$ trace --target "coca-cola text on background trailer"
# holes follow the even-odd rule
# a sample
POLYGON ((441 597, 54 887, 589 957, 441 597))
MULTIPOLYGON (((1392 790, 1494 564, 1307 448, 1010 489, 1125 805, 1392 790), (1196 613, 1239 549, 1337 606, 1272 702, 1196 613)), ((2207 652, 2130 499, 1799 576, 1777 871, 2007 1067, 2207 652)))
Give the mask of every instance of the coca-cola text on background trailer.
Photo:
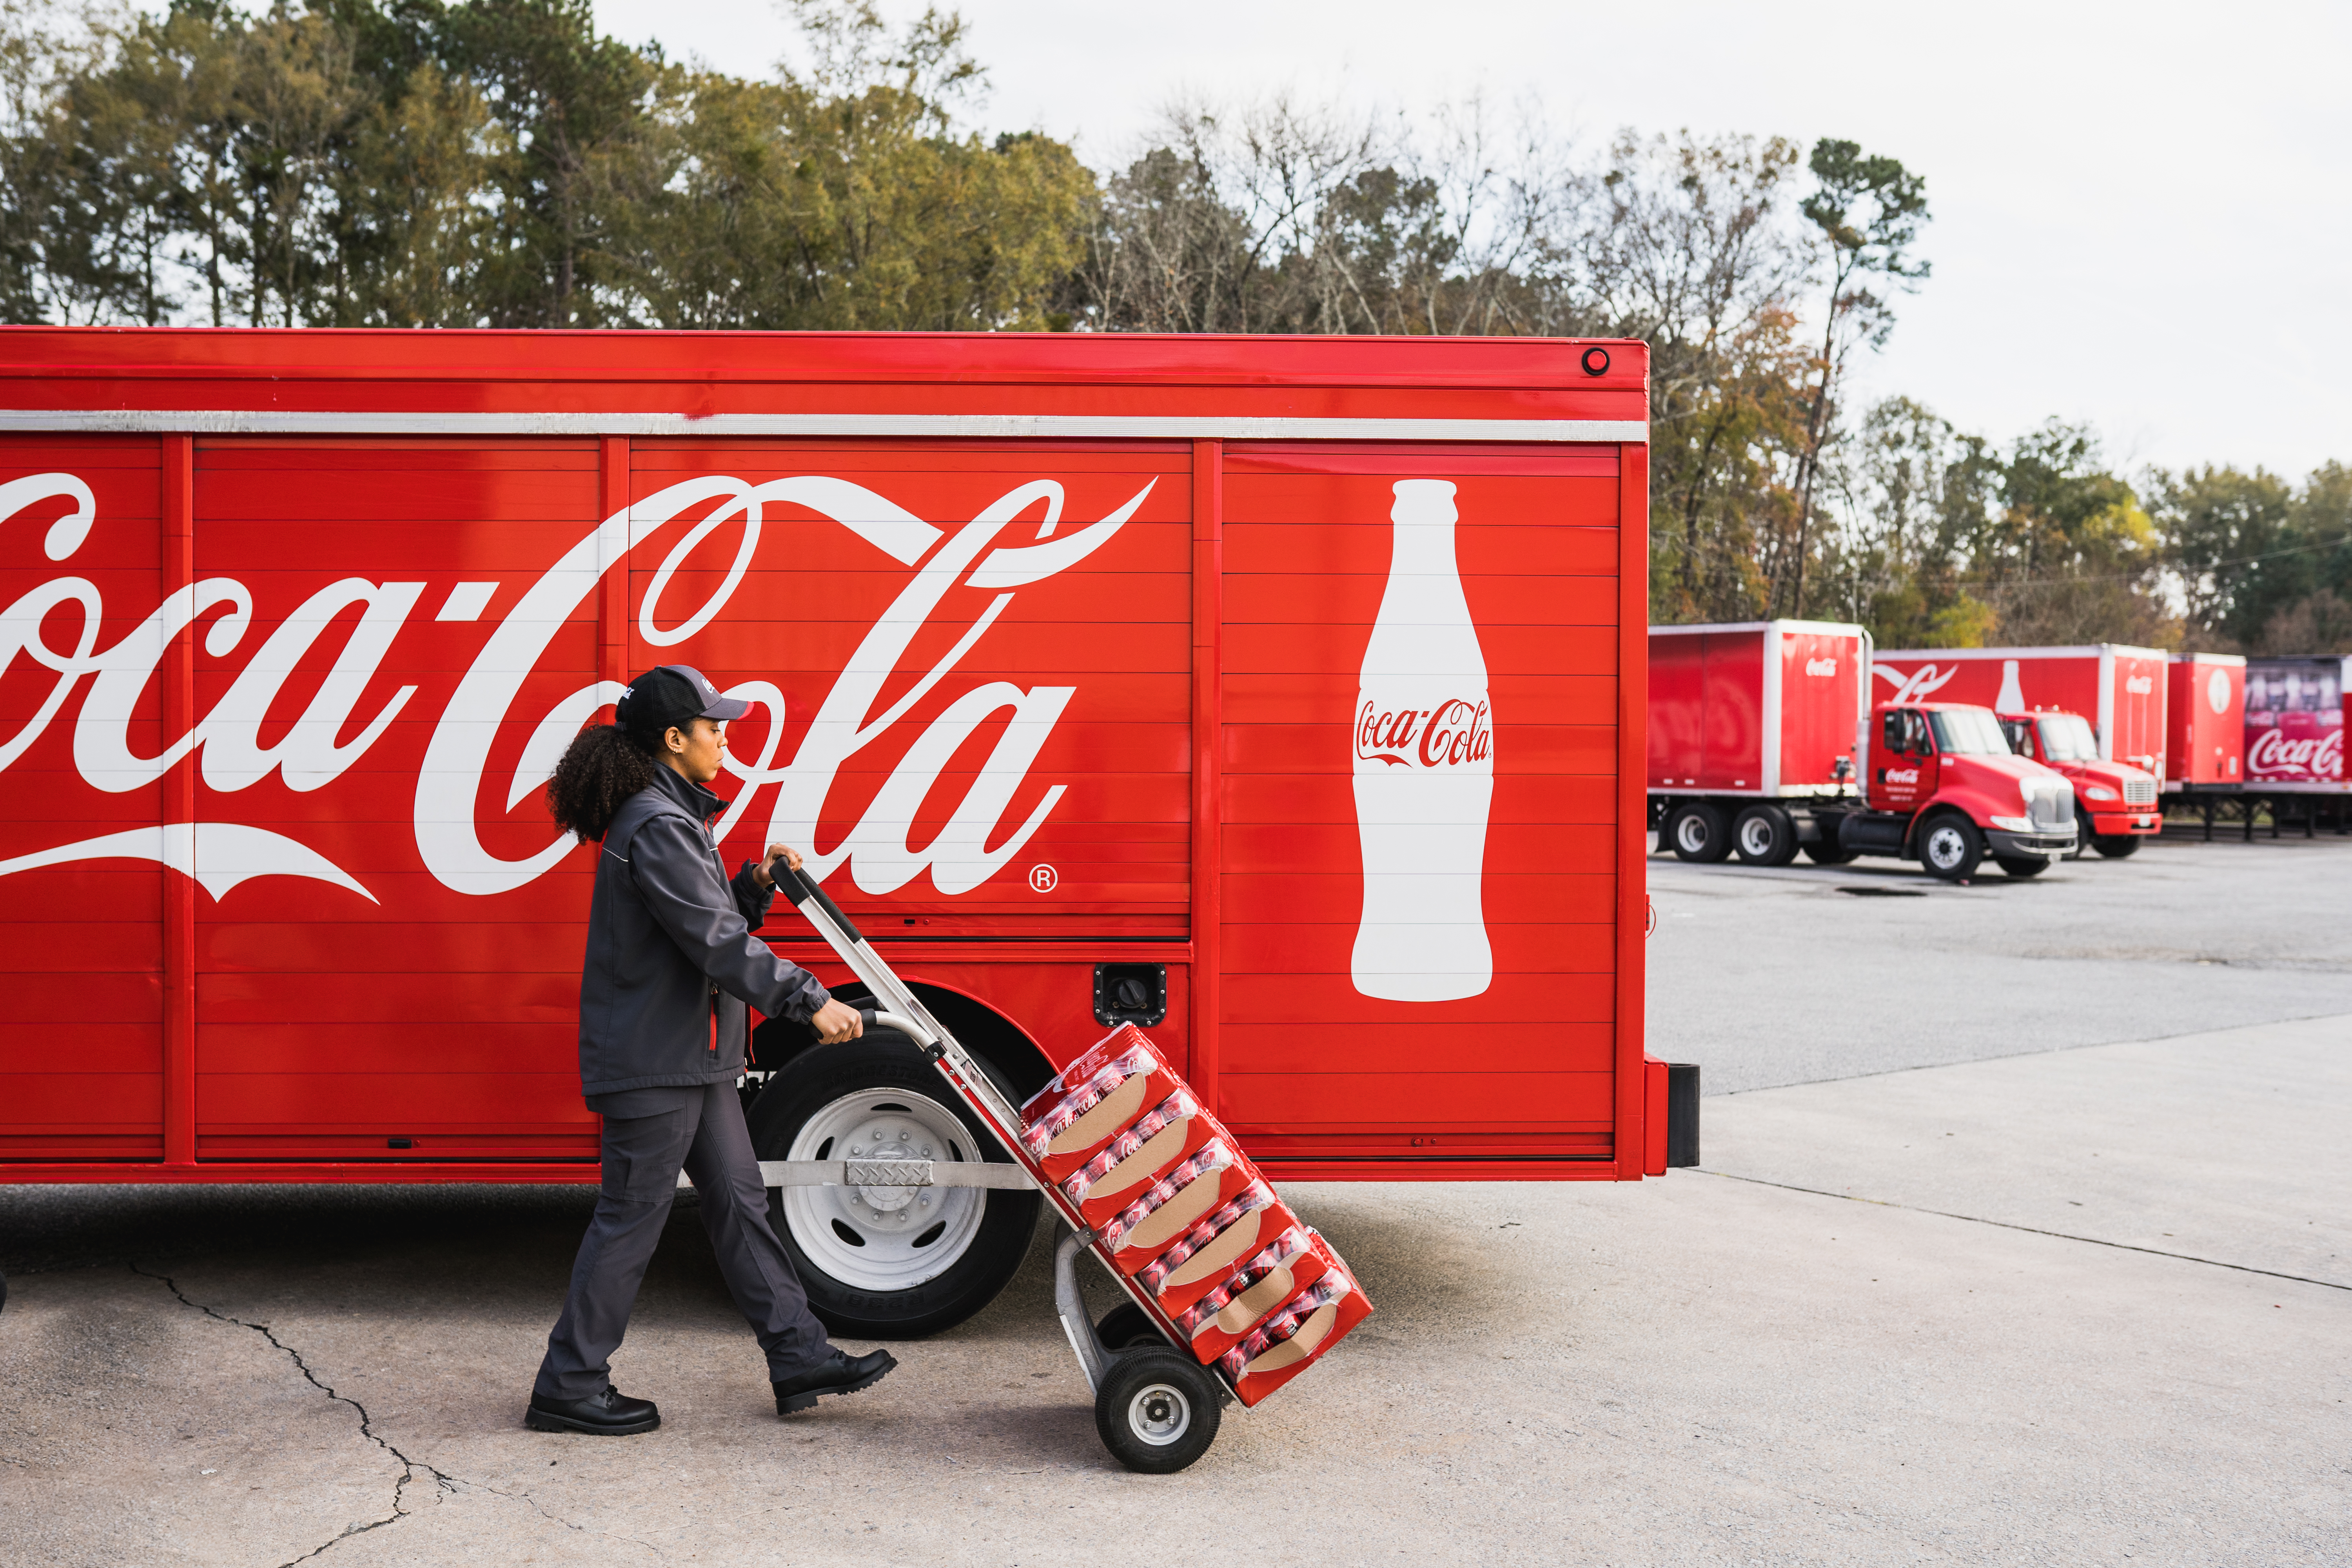
POLYGON ((1353 730, 1353 784, 1363 869, 1363 905, 1349 966, 1353 984, 1362 994, 1393 1001, 1438 1002, 1476 996, 1492 984, 1493 966, 1481 892, 1494 768, 1494 724, 1484 660, 1460 579, 1454 542, 1455 485, 1442 480, 1411 479, 1395 482, 1390 573, 1364 657, 1353 730))
POLYGON ((2344 747, 2347 659, 2330 658, 2262 658, 2248 659, 2245 670, 2245 762, 2248 782, 2255 784, 2321 786, 2345 783, 2344 747))

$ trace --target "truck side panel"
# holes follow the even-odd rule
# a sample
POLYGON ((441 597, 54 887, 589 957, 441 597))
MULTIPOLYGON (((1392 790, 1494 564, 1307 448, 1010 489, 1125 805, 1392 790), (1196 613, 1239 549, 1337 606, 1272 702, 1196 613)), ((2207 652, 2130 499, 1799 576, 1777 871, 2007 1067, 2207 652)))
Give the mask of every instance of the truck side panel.
POLYGON ((1764 788, 1762 713, 1764 637, 1762 630, 1740 630, 1703 634, 1703 673, 1702 746, 1699 776, 1701 790, 1759 791, 1764 788))
POLYGON ((1494 454, 1402 448, 1389 453, 1239 445, 1228 447, 1224 536, 1227 613, 1222 862, 1224 869, 1220 1078, 1222 1113, 1262 1159, 1459 1157, 1507 1152, 1598 1159, 1612 1153, 1614 837, 1616 574, 1613 550, 1618 499, 1614 456, 1528 453, 1505 465, 1494 454), (1456 555, 1493 696, 1495 770, 1482 891, 1494 975, 1482 992, 1458 1000, 1400 1005, 1360 994, 1349 971, 1363 902, 1350 734, 1365 649, 1388 583, 1395 482, 1429 478, 1454 485, 1456 555))
POLYGON ((1781 680, 1780 782, 1781 787, 1834 784, 1839 757, 1853 759, 1857 710, 1865 674, 1861 639, 1850 634, 1805 630, 1784 630, 1779 637, 1781 680))

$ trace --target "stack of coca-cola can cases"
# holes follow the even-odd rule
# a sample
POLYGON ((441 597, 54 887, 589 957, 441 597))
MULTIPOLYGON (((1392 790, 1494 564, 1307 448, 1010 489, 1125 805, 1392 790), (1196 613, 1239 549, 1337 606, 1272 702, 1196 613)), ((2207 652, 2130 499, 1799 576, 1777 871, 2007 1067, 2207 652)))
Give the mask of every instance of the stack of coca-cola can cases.
POLYGON ((1101 1257, 1133 1280, 1168 1316, 1201 1363, 1219 1367, 1244 1405, 1254 1405, 1320 1357, 1371 1310, 1361 1289, 1322 1237, 1298 1222, 1255 1166, 1139 1028, 1123 1024, 1076 1059, 1023 1107, 1024 1152, 1078 1210, 1101 1257))

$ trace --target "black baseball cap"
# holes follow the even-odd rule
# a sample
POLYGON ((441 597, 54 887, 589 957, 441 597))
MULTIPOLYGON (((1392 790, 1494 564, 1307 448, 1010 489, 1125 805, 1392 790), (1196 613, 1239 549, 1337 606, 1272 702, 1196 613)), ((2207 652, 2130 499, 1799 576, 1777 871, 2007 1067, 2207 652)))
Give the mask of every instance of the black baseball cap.
POLYGON ((616 717, 625 729, 655 741, 673 727, 685 729, 697 717, 725 721, 740 718, 750 711, 749 702, 722 696, 697 668, 683 665, 667 665, 650 669, 632 681, 616 703, 616 717))

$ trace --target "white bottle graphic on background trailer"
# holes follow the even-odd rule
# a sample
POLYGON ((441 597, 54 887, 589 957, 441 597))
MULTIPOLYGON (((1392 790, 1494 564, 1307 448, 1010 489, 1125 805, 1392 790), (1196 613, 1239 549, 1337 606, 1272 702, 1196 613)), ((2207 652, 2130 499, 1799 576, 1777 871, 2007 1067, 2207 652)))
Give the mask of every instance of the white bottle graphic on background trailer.
POLYGON ((1353 731, 1353 783, 1363 867, 1363 907, 1350 962, 1353 984, 1360 994, 1391 1001, 1441 1002, 1479 995, 1492 982, 1493 960, 1483 913, 1483 863, 1494 776, 1493 721, 1486 667, 1461 584, 1454 549, 1455 486, 1448 481, 1418 479, 1395 482, 1390 574, 1362 664, 1353 731))
POLYGON ((2023 713, 2027 710, 2020 679, 2020 660, 2004 660, 2003 673, 1995 706, 1998 713, 2023 713))

